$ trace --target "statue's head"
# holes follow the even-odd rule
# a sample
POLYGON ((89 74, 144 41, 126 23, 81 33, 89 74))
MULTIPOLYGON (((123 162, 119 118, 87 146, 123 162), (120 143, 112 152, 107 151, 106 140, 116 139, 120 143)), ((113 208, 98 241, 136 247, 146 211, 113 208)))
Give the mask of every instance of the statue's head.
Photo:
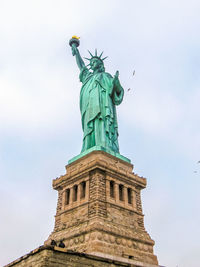
POLYGON ((98 70, 101 72, 104 72, 105 71, 103 59, 104 60, 108 57, 102 58, 101 57, 103 53, 103 51, 100 55, 99 57, 97 54, 97 50, 95 50, 95 55, 91 55, 93 54, 89 51, 88 50, 89 54, 90 52, 91 58, 85 58, 91 62, 88 64, 93 71, 98 70))
POLYGON ((92 59, 91 57, 90 64, 89 63, 90 67, 93 71, 97 70, 97 69, 101 72, 105 71, 104 64, 102 60, 96 57, 93 57, 92 59))

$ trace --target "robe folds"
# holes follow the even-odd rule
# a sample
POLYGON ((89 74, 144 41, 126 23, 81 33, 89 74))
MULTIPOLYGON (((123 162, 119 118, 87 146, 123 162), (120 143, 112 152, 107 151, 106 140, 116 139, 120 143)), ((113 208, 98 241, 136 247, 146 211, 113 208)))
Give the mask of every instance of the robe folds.
POLYGON ((123 101, 124 90, 119 83, 117 87, 113 85, 113 77, 109 73, 103 72, 98 73, 94 74, 90 72, 85 66, 81 71, 79 78, 82 83, 82 87, 80 93, 80 107, 82 124, 83 134, 83 141, 82 152, 94 146, 100 146, 112 151, 119 153, 118 136, 118 131, 116 109, 116 105, 119 105, 123 101))

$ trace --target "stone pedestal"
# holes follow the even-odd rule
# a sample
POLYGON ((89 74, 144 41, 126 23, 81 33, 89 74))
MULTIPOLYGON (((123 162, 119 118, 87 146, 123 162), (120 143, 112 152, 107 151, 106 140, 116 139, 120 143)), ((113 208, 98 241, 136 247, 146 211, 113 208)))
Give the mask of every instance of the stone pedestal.
MULTIPOLYGON (((42 246, 38 248, 25 255, 5 266, 6 267, 61 267, 65 266, 70 267, 78 267, 82 266, 87 267, 158 267, 157 265, 148 264, 139 262, 131 259, 127 259, 114 256, 110 257, 99 256, 82 253, 79 252, 69 251, 64 248, 48 246, 42 246)), ((160 266, 161 267, 165 266, 160 266)))
POLYGON ((53 231, 44 245, 49 245, 52 239, 58 243, 62 239, 66 249, 105 257, 116 256, 135 260, 144 263, 158 265, 157 258, 153 253, 154 242, 145 230, 144 225, 140 194, 140 190, 146 187, 146 179, 133 173, 133 165, 129 163, 102 151, 94 151, 90 153, 66 166, 67 173, 53 181, 53 188, 58 191, 58 199, 57 210, 55 218, 55 226, 53 231))

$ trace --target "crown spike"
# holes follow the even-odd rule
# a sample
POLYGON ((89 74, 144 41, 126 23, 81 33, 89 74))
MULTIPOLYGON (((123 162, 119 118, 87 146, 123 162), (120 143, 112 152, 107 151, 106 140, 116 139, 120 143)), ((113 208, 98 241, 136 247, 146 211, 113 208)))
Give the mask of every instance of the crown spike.
POLYGON ((99 57, 100 59, 104 51, 102 51, 99 57))
POLYGON ((85 57, 83 58, 90 61, 90 59, 85 57))
POLYGON ((95 56, 97 56, 97 49, 95 49, 95 56))
POLYGON ((88 51, 92 58, 93 57, 94 57, 90 51, 88 49, 88 51))
POLYGON ((106 57, 101 60, 104 60, 109 57, 107 55, 106 57))

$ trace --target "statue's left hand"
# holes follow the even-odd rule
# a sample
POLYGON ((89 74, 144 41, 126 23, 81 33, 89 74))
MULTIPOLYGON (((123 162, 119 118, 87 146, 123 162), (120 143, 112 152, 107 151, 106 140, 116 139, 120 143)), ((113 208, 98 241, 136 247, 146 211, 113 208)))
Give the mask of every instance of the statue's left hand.
POLYGON ((117 77, 118 79, 119 75, 119 71, 117 70, 115 73, 115 77, 117 77))
POLYGON ((118 76, 119 78, 119 71, 116 71, 116 72, 113 79, 113 84, 115 84, 119 81, 118 76))
POLYGON ((116 71, 116 72, 113 79, 113 88, 117 91, 115 92, 120 93, 120 90, 121 86, 118 78, 119 76, 119 71, 116 71))

